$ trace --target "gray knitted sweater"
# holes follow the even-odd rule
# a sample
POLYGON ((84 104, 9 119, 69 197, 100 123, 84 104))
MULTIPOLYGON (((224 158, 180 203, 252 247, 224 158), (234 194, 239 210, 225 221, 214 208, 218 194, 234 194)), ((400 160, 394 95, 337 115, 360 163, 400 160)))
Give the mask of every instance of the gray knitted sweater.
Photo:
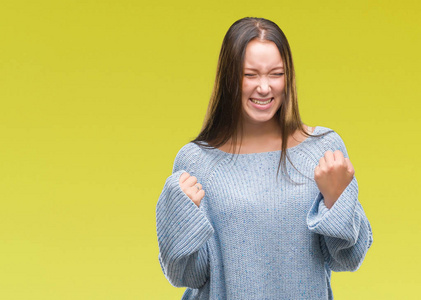
POLYGON ((181 299, 274 299, 333 299, 330 281, 332 271, 357 271, 373 241, 371 226, 358 199, 358 185, 355 176, 332 207, 328 209, 324 204, 323 197, 314 180, 314 169, 325 152, 339 150, 349 158, 344 143, 338 134, 329 128, 317 126, 312 134, 330 131, 322 137, 309 137, 301 143, 286 150, 294 166, 287 160, 287 170, 292 180, 301 184, 295 184, 280 173, 277 181, 276 174, 281 151, 241 154, 232 160, 232 155, 217 149, 204 149, 191 142, 183 146, 176 156, 172 174, 167 179, 156 206, 156 221, 159 250, 158 258, 165 277, 174 287, 187 287, 181 299), (196 177, 206 193, 199 207, 182 191, 178 181, 184 171, 196 177))

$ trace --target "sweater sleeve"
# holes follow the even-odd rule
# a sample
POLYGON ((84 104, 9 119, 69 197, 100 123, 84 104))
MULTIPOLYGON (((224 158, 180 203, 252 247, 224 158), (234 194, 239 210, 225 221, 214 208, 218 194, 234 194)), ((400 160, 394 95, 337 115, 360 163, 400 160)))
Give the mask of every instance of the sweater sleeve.
MULTIPOLYGON (((337 272, 344 271, 354 271, 358 270, 364 259, 368 250, 372 246, 373 238, 371 226, 358 199, 358 185, 355 176, 345 189, 333 206, 329 209, 325 206, 323 195, 319 192, 308 213, 307 218, 307 223, 309 230, 320 235, 320 244, 323 255, 330 269, 337 272)), ((335 131, 332 135, 332 143, 329 143, 328 150, 334 151, 338 149, 344 154, 344 157, 348 157, 347 151, 343 142, 339 135, 335 131)))
MULTIPOLYGON (((181 149, 176 156, 173 169, 173 173, 167 179, 158 200, 156 208, 156 221, 159 251, 158 258, 163 272, 168 281, 175 287, 183 287, 198 288, 205 284, 209 276, 209 266, 207 242, 213 234, 214 230, 211 224, 203 212, 182 190, 179 184, 179 179, 182 173, 187 172, 191 175, 198 177, 194 171, 200 149, 193 148, 188 144, 181 149)), ((199 176, 197 181, 201 182, 199 176)))

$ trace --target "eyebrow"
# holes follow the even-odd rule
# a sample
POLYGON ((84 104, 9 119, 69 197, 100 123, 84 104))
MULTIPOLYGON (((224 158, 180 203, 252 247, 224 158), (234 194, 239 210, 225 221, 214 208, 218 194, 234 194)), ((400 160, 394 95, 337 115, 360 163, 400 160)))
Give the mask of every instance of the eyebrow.
MULTIPOLYGON (((284 69, 284 67, 283 66, 279 66, 274 68, 270 71, 272 71, 278 69, 284 69)), ((247 68, 243 68, 246 69, 255 71, 259 71, 257 69, 251 68, 245 67, 247 68)))

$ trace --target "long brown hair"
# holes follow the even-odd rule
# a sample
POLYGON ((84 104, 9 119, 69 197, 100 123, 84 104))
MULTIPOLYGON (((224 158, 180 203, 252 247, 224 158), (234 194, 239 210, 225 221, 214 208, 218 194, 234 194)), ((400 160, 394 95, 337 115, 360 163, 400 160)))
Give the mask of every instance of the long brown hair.
POLYGON ((286 151, 288 137, 298 130, 308 137, 322 136, 327 133, 319 135, 311 135, 305 131, 300 116, 298 108, 294 67, 290 48, 286 37, 280 28, 272 21, 262 18, 247 17, 236 21, 231 25, 224 38, 220 52, 214 86, 203 125, 200 133, 192 142, 202 147, 211 148, 217 148, 223 145, 231 138, 235 154, 238 136, 240 136, 240 148, 242 139, 242 86, 245 51, 249 42, 254 39, 272 41, 277 47, 284 63, 285 77, 285 95, 284 100, 275 115, 281 130, 282 140, 282 147, 280 160, 278 165, 277 176, 281 165, 283 170, 286 170, 286 158, 291 161, 286 151))

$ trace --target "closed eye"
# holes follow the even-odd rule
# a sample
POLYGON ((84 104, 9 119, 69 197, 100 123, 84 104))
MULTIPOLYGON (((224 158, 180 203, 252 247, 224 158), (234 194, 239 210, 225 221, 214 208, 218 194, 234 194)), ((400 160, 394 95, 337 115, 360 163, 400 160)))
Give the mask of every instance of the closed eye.
POLYGON ((254 76, 255 76, 255 74, 244 74, 244 76, 249 76, 247 77, 254 76))

